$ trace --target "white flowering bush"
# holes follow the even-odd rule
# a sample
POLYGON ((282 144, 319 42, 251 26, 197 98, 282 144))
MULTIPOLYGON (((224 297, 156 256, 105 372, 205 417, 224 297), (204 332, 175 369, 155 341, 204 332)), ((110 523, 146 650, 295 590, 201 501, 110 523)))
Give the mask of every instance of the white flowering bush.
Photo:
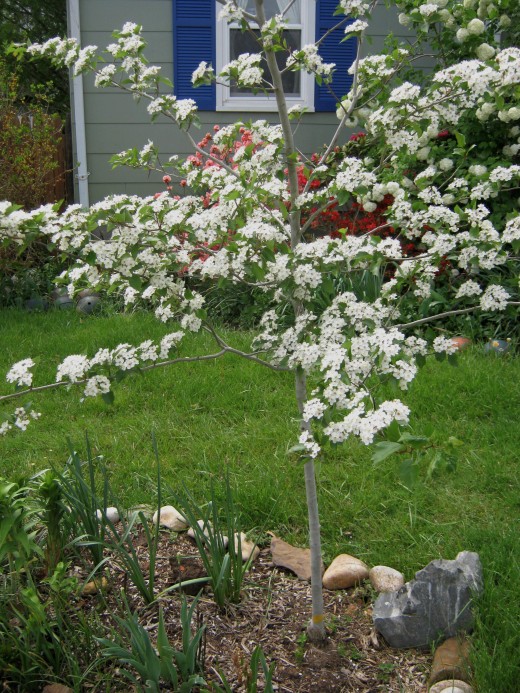
POLYGON ((313 461, 327 445, 342 443, 353 435, 369 445, 392 424, 407 424, 410 413, 404 401, 380 399, 381 384, 391 381, 405 392, 429 352, 443 358, 455 351, 452 342, 424 329, 453 315, 499 312, 519 305, 517 256, 520 249, 520 227, 518 209, 520 126, 520 48, 500 49, 495 40, 496 27, 507 20, 492 13, 490 4, 441 0, 432 3, 402 2, 403 18, 424 33, 429 26, 456 42, 460 30, 469 33, 461 43, 476 48, 462 63, 444 64, 416 84, 398 79, 399 73, 416 59, 410 47, 398 47, 388 55, 360 58, 365 29, 375 2, 342 0, 338 11, 354 17, 359 53, 351 69, 354 79, 351 91, 338 105, 338 127, 326 151, 308 162, 295 148, 292 128, 300 113, 288 112, 282 86, 282 70, 309 70, 326 83, 334 67, 324 63, 313 46, 288 55, 284 69, 274 55, 283 50, 283 19, 266 23, 262 0, 256 0, 256 16, 246 14, 232 1, 224 3, 224 15, 239 20, 244 29, 259 26, 264 43, 257 55, 242 55, 215 75, 212 66, 202 63, 193 75, 194 84, 229 79, 249 89, 273 91, 278 105, 280 124, 272 125, 263 120, 226 126, 198 141, 191 133, 197 118, 195 102, 159 92, 164 81, 158 69, 146 64, 140 26, 127 23, 104 53, 58 39, 29 47, 30 52, 73 67, 75 74, 94 70, 98 86, 117 86, 147 101, 150 117, 164 116, 187 131, 195 152, 183 162, 174 157, 164 166, 152 142, 116 156, 116 163, 163 171, 166 190, 152 197, 113 195, 85 210, 74 204, 61 214, 49 206, 29 213, 0 202, 0 240, 20 247, 39 234, 60 252, 76 259, 62 279, 72 294, 84 286, 117 289, 129 305, 138 299, 151 302, 158 320, 175 323, 174 331, 158 343, 124 344, 89 355, 69 355, 58 367, 55 384, 33 384, 30 355, 11 369, 7 377, 19 390, 0 397, 0 403, 54 386, 80 385, 83 397, 100 396, 111 402, 115 382, 128 373, 232 353, 272 369, 294 372, 301 425, 298 449, 304 456, 313 559, 313 618, 310 634, 324 636, 319 531, 313 461), (194 289, 193 279, 254 287, 267 295, 269 304, 250 352, 226 342, 206 311, 204 295, 194 289), (315 217, 335 204, 371 212, 390 196, 384 223, 361 234, 309 235, 315 217), (214 337, 215 351, 201 357, 178 357, 174 351, 185 334, 204 330, 214 337), (343 127, 356 122, 365 128, 364 145, 329 165, 343 127), (449 266, 450 278, 443 287, 442 310, 435 308, 439 275, 449 266), (502 150, 484 151, 487 132, 499 133, 502 150), (479 55, 476 42, 485 38, 494 51, 479 55), (173 195, 172 185, 177 179, 185 190, 185 195, 173 195), (100 228, 111 231, 107 241, 92 233, 100 228), (500 280, 506 267, 514 281, 504 285, 500 280), (261 68, 265 61, 269 69, 269 81, 261 68), (305 184, 297 175, 305 166, 305 184))

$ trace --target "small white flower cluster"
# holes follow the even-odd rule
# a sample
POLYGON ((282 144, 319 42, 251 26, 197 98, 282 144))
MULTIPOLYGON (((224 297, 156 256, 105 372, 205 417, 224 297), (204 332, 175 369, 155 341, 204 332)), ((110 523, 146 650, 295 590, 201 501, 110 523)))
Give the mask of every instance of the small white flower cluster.
POLYGON ((458 348, 456 343, 455 343, 449 338, 439 336, 434 339, 432 344, 434 352, 439 353, 447 353, 448 355, 453 354, 457 351, 458 348))
POLYGON ((345 34, 359 33, 367 29, 369 25, 366 21, 358 19, 351 23, 346 26, 345 30, 345 34))
POLYGON ((95 397, 101 394, 105 394, 110 392, 111 386, 110 380, 105 376, 101 375, 97 375, 88 379, 84 391, 84 397, 95 397))
POLYGON ((503 233, 502 238, 504 242, 509 243, 520 240, 520 215, 507 222, 503 233))
POLYGON ((254 54, 244 53, 234 60, 225 65, 219 75, 228 80, 232 80, 236 82, 238 86, 249 87, 263 86, 263 70, 261 66, 262 54, 254 54))
POLYGON ((76 39, 63 39, 56 37, 48 40, 42 44, 34 43, 29 46, 27 50, 29 54, 36 55, 47 56, 58 63, 62 63, 67 67, 71 67, 77 59, 80 51, 80 47, 76 39))
POLYGON ((490 311, 494 312, 503 310, 507 307, 510 297, 508 292, 505 288, 498 285, 490 285, 483 293, 480 300, 480 306, 483 311, 490 311))
POLYGON ((336 63, 324 63, 318 52, 318 47, 314 44, 310 44, 302 47, 302 48, 291 53, 287 59, 287 67, 291 69, 300 64, 307 72, 326 78, 325 79, 331 78, 336 63))
POLYGON ((90 363, 87 357, 82 355, 70 355, 64 359, 64 361, 59 365, 57 370, 56 381, 59 382, 67 378, 71 383, 75 383, 83 379, 90 366, 90 363))
POLYGON ((15 409, 14 413, 1 423, 0 424, 0 436, 3 436, 13 429, 13 426, 21 431, 25 431, 31 422, 31 420, 36 420, 40 418, 42 414, 32 410, 28 411, 25 407, 22 406, 15 409))
POLYGON ((235 22, 240 23, 244 18, 244 12, 243 8, 239 6, 236 0, 228 0, 222 7, 219 13, 218 18, 220 20, 226 20, 229 22, 235 22))
POLYGON ((206 62, 207 61, 202 61, 197 68, 192 74, 191 80, 193 84, 198 84, 205 83, 212 80, 214 77, 214 72, 213 67, 206 62))
POLYGON ((352 436, 360 437, 361 442, 367 445, 372 443, 377 434, 387 428, 394 420, 403 425, 408 423, 410 411, 408 407, 398 400, 392 400, 383 403, 375 409, 367 411, 362 402, 341 421, 330 424, 323 430, 331 442, 338 444, 345 441, 352 436))
POLYGON ((365 15, 368 11, 370 7, 371 3, 369 0, 340 0, 339 6, 345 15, 353 16, 355 17, 365 15))
POLYGON ((115 64, 108 64, 99 70, 96 74, 94 82, 96 87, 107 87, 113 84, 114 77, 117 71, 117 68, 115 64))
POLYGON ((477 296, 481 294, 482 290, 478 283, 472 280, 468 280, 461 285, 458 290, 456 294, 456 298, 477 296))
POLYGON ((128 56, 137 57, 142 50, 146 45, 141 35, 141 26, 131 22, 126 22, 120 31, 114 34, 117 39, 117 43, 107 46, 107 51, 117 58, 124 58, 128 56))
POLYGON ((98 47, 94 45, 83 48, 79 52, 77 58, 74 64, 73 74, 76 76, 86 71, 91 66, 92 60, 95 56, 98 49, 98 47))
POLYGON ((33 360, 30 358, 26 358, 14 364, 6 375, 6 381, 10 383, 14 383, 19 387, 32 387, 33 375, 29 369, 35 365, 33 360))

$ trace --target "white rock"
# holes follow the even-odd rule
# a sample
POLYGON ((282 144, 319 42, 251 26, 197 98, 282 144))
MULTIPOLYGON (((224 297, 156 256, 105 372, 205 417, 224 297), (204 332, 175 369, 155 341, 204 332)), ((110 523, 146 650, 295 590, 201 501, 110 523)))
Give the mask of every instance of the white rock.
POLYGON ((452 679, 450 680, 446 680, 435 683, 429 690, 429 693, 473 693, 473 689, 470 685, 465 682, 461 680, 456 680, 452 679))
POLYGON ((174 531, 182 531, 188 528, 188 524, 183 516, 171 505, 160 507, 160 510, 155 512, 152 518, 153 525, 157 523, 158 515, 160 516, 160 525, 174 531))
POLYGON ((368 577, 369 573, 367 566, 361 560, 347 554, 341 554, 335 558, 323 576, 323 587, 327 589, 343 589, 351 587, 361 582, 368 577))
POLYGON ((116 507, 107 507, 105 514, 99 508, 96 512, 96 516, 98 520, 102 520, 104 515, 110 522, 114 523, 118 522, 120 518, 119 513, 116 507))
POLYGON ((379 592, 391 592, 396 591, 404 585, 405 581, 403 574, 393 568, 385 566, 374 566, 369 572, 369 578, 374 589, 379 592))
MULTIPOLYGON (((257 560, 256 559, 260 553, 260 549, 258 547, 255 543, 248 540, 246 535, 242 531, 240 534, 240 544, 242 559, 244 562, 249 560, 251 558, 252 561, 257 560)), ((234 541, 235 551, 238 552, 238 534, 235 534, 234 541)))
MULTIPOLYGON (((198 526, 202 529, 205 537, 209 540, 209 533, 207 529, 207 524, 201 519, 197 521, 198 526)), ((194 540, 195 540, 195 534, 194 529, 190 527, 187 532, 187 536, 194 540)), ((223 536, 223 542, 224 548, 227 548, 229 541, 227 536, 223 536)), ((209 523, 210 528, 212 523, 209 523)))

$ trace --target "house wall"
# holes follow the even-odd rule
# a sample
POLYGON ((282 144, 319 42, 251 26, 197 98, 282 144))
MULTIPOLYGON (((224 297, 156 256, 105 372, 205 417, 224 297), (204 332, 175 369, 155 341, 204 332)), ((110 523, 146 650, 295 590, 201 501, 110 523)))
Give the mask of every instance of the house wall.
MULTIPOLYGON (((136 103, 131 95, 112 89, 96 89, 92 75, 83 78, 90 203, 95 202, 110 194, 122 193, 144 195, 152 194, 164 188, 159 174, 151 174, 121 167, 113 169, 108 161, 113 154, 135 146, 141 147, 151 139, 165 157, 176 154, 182 157, 191 153, 187 136, 163 117, 151 124, 144 102, 136 103)), ((80 10, 82 45, 96 44, 100 49, 112 42, 111 30, 119 28, 127 21, 133 21, 143 26, 143 34, 148 44, 146 55, 151 64, 161 65, 163 75, 173 80, 172 0, 80 0, 80 10)), ((306 114, 296 134, 296 144, 306 153, 319 150, 330 137, 338 121, 333 113, 306 114)), ((370 52, 381 52, 385 36, 391 31, 404 38, 411 37, 398 23, 396 13, 386 9, 382 1, 374 13, 371 31, 372 44, 367 47, 370 52)), ((201 136, 215 124, 227 124, 240 119, 245 121, 259 118, 274 119, 275 114, 263 113, 229 113, 199 112, 202 123, 201 136)))

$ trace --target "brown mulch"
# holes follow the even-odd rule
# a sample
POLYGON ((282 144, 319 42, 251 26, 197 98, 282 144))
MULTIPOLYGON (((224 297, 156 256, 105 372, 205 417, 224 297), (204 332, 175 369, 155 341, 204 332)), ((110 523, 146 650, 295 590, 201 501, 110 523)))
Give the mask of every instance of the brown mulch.
MULTIPOLYGON (((371 613, 374 594, 370 587, 360 587, 349 590, 324 591, 325 611, 327 618, 327 641, 318 647, 307 641, 305 627, 311 611, 310 584, 299 580, 294 576, 273 566, 269 548, 264 548, 244 579, 241 602, 221 612, 213 601, 209 585, 204 588, 199 602, 198 617, 205 626, 205 661, 204 676, 208 682, 221 683, 221 674, 225 676, 232 690, 240 693, 246 689, 250 658, 256 646, 261 645, 268 664, 276 662, 273 680, 274 690, 283 693, 333 693, 351 692, 362 693, 391 692, 423 693, 431 666, 431 655, 422 651, 392 649, 373 631, 371 613)), ((119 590, 124 589, 131 607, 155 642, 158 619, 158 605, 146 606, 140 595, 117 565, 110 563, 109 580, 111 589, 101 599, 99 595, 82 598, 85 608, 95 608, 99 611, 104 600, 103 620, 110 622, 114 611, 120 612, 119 590)), ((160 538, 156 570, 156 591, 160 592, 178 581, 178 556, 199 556, 195 544, 184 535, 163 531, 160 538)), ((171 644, 181 649, 180 594, 174 591, 165 596, 161 603, 171 644)), ((134 541, 143 569, 147 568, 148 556, 145 538, 139 531, 134 541)), ((128 682, 118 681, 116 674, 111 691, 129 691, 128 682)), ((86 573, 76 567, 75 573, 86 578, 86 573)), ((264 690, 261 680, 258 689, 264 690)))

